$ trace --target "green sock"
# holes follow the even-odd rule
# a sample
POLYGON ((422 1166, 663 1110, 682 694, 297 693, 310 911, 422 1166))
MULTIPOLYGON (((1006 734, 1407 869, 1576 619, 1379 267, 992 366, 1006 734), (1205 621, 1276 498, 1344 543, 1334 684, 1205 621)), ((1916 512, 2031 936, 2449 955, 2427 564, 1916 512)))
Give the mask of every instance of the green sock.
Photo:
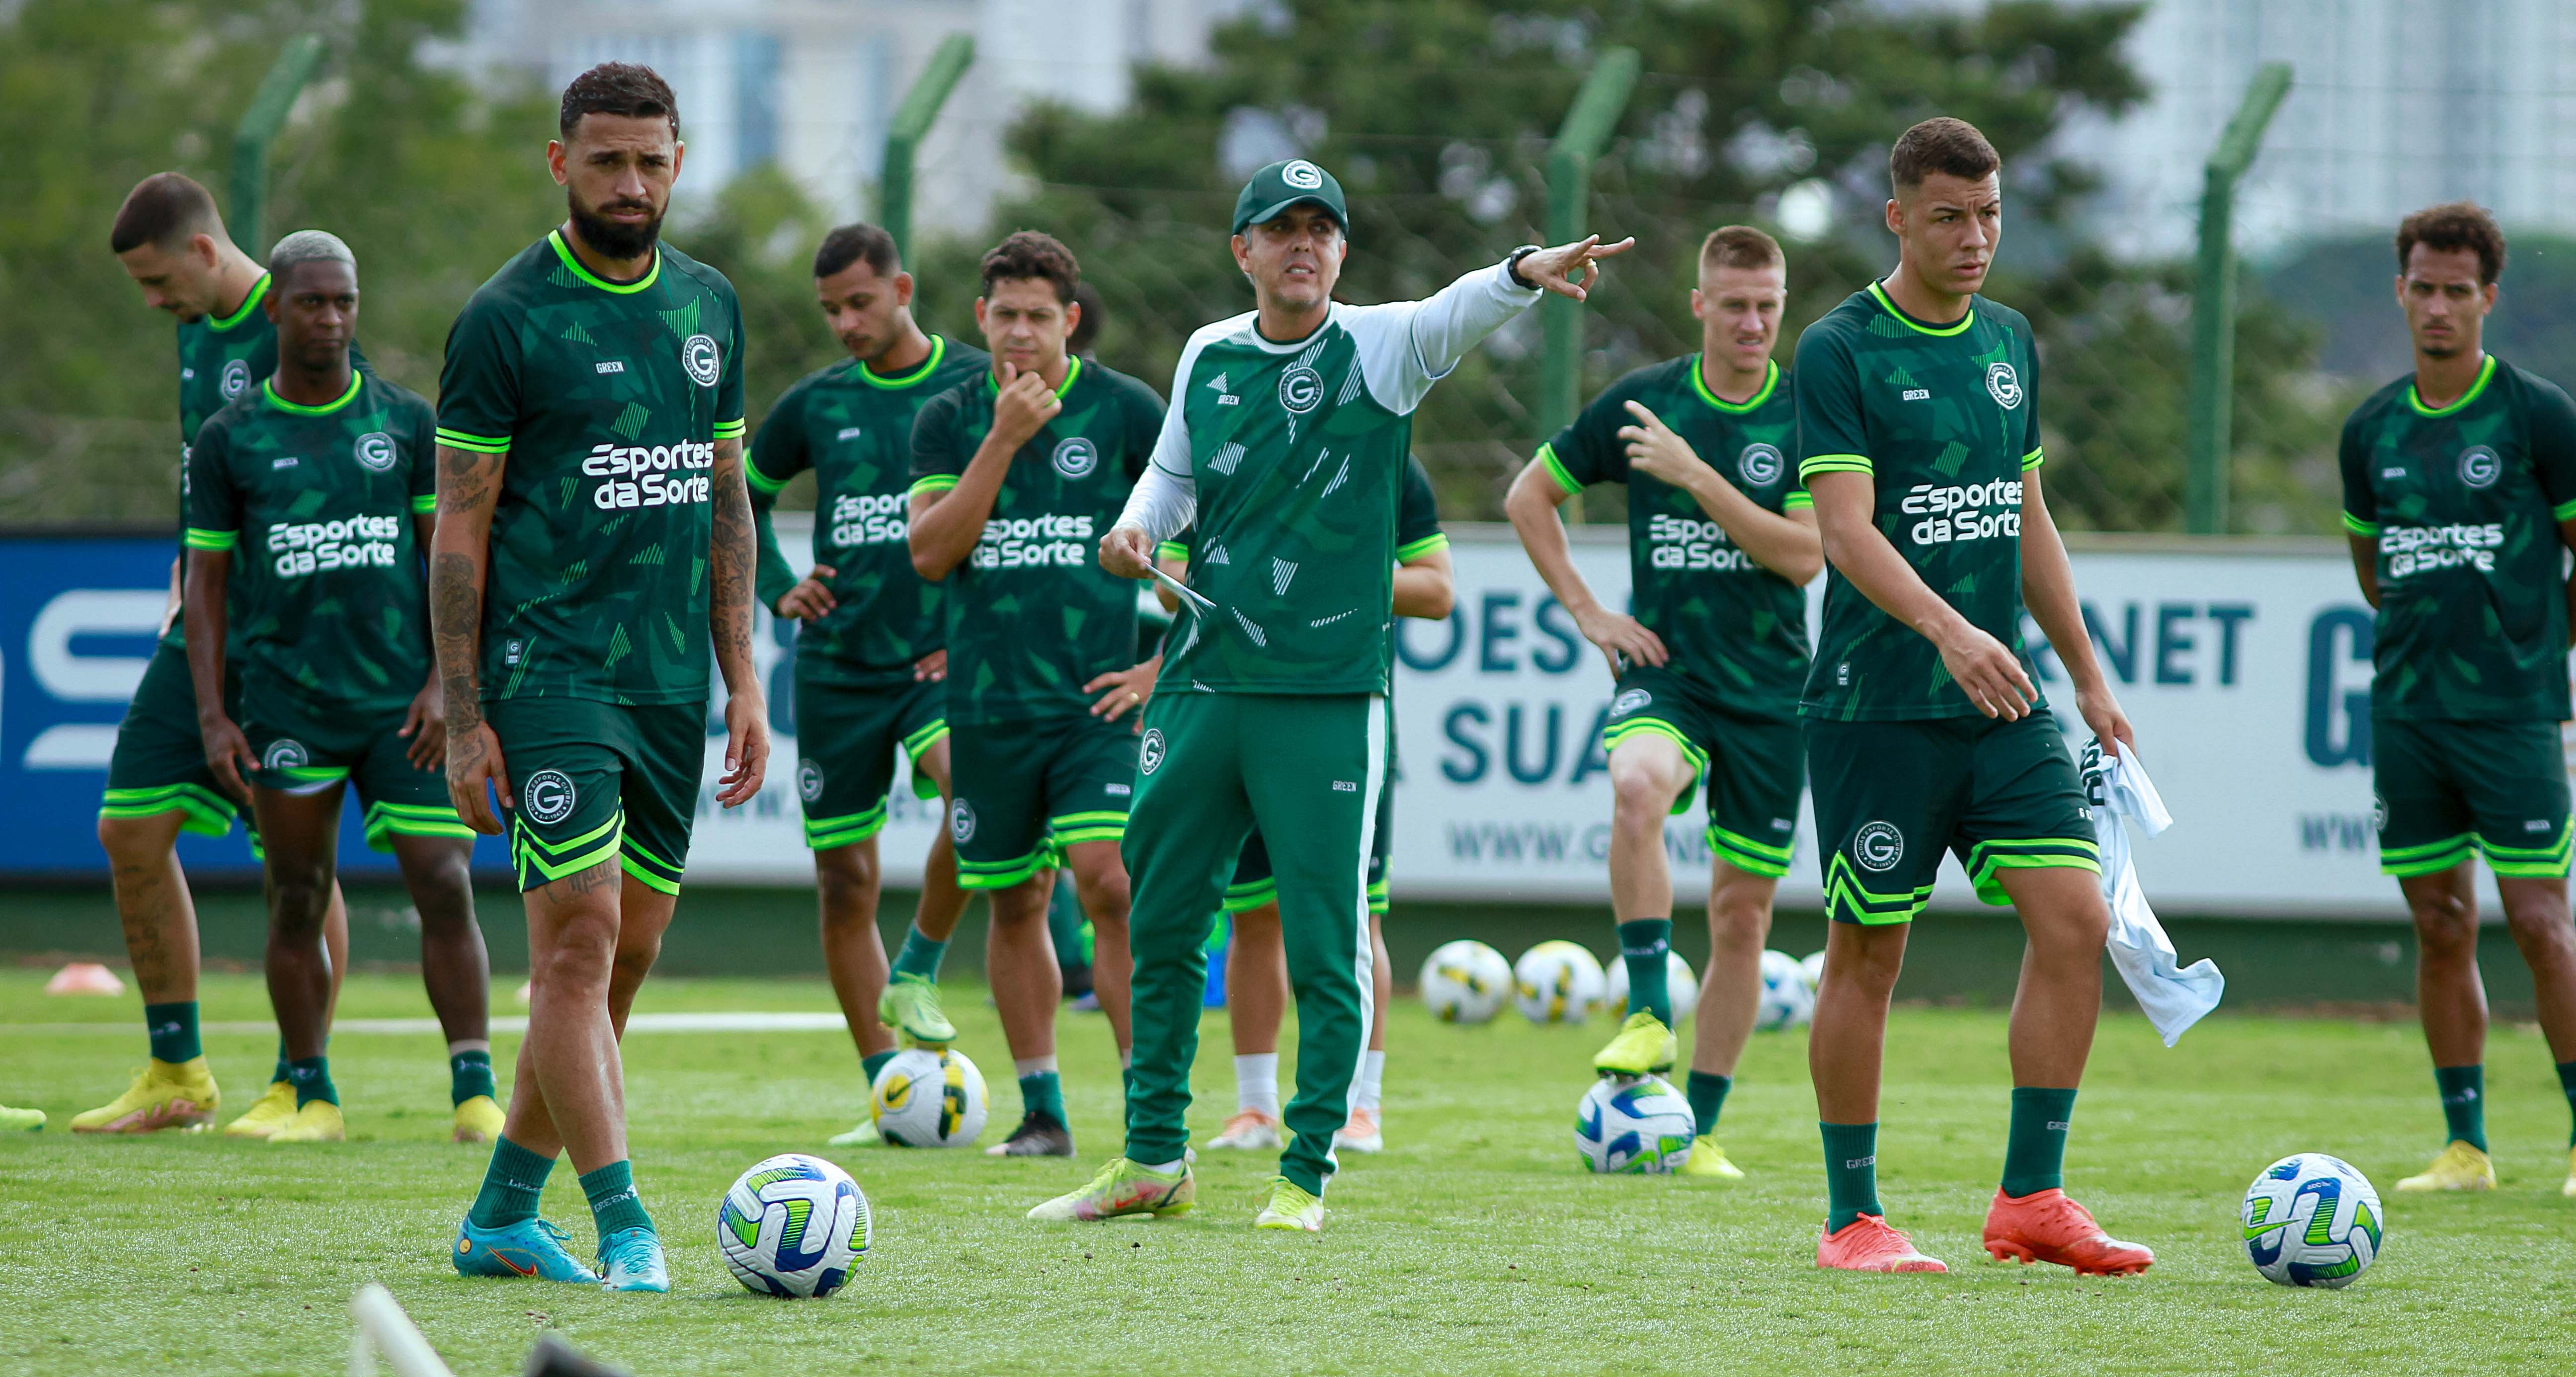
POLYGON ((1884 1215, 1875 1192, 1875 1143, 1878 1124, 1819 1124, 1823 1140, 1829 1198, 1828 1233, 1840 1230, 1864 1215, 1884 1215))
POLYGON ((1068 1121, 1062 1097, 1059 1072, 1049 1070, 1018 1077, 1018 1082, 1025 1113, 1043 1115, 1059 1126, 1067 1125, 1068 1121))
POLYGON ((2435 1068, 2435 1076, 2450 1140, 2464 1141, 2484 1152, 2489 1147, 2483 1126, 2483 1064, 2435 1068))
POLYGON ((1731 1077, 1693 1070, 1687 1075, 1685 1093, 1695 1121, 1697 1134, 1704 1136, 1713 1136, 1723 1105, 1732 1085, 1731 1077))
POLYGON ((449 1059, 451 1074, 451 1103, 455 1106, 477 1096, 496 1097, 496 1085, 489 1050, 470 1050, 451 1054, 449 1059))
POLYGON ((329 1073, 327 1055, 310 1058, 290 1060, 287 1064, 287 1080, 294 1085, 299 1109, 305 1104, 317 1099, 339 1104, 336 1090, 329 1073))
MULTIPOLYGON (((2572 1117, 2576 1117, 2576 1061, 2556 1063, 2556 1070, 2564 1092, 2569 1101, 2572 1117)), ((2571 1150, 2576 1150, 2576 1128, 2571 1128, 2571 1150)))
POLYGON ((2010 1129, 2001 1183, 2003 1194, 2018 1199, 2050 1188, 2062 1188, 2064 1151, 2077 1089, 2015 1087, 2011 1093, 2010 1129))
POLYGON ((285 1042, 281 1035, 278 1044, 271 1084, 290 1081, 290 1064, 285 1042))
POLYGON ((144 1005, 144 1012, 152 1059, 178 1065, 203 1055, 199 1024, 199 1005, 195 1000, 144 1005))
POLYGON ((871 1087, 876 1076, 896 1055, 896 1051, 891 1050, 884 1052, 864 1055, 862 1060, 863 1072, 871 1087))
POLYGON ((1622 958, 1629 978, 1627 1013, 1649 1012, 1669 1027, 1673 1021, 1669 991, 1668 964, 1672 923, 1669 917, 1634 919, 1617 924, 1622 958))
POLYGON ((917 926, 908 928, 904 941, 892 966, 892 975, 899 977, 909 975, 936 982, 947 941, 928 939, 917 926))
POLYGON ((500 1228, 537 1218, 540 1198, 555 1159, 542 1157, 502 1136, 498 1138, 483 1181, 468 1216, 469 1222, 479 1228, 500 1228))
POLYGON ((653 1231, 654 1225, 633 1186, 630 1161, 621 1159, 578 1177, 593 1214, 597 1236, 604 1241, 613 1233, 636 1228, 653 1231))

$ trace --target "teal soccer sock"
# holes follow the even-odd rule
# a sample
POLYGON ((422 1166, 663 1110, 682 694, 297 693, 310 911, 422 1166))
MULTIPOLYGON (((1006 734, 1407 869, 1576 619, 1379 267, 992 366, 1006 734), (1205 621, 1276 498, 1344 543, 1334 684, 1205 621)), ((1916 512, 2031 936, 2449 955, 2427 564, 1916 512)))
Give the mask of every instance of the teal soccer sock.
POLYGON ((195 1000, 144 1005, 144 1012, 152 1059, 178 1065, 203 1055, 199 1023, 199 1005, 195 1000))
POLYGON ((871 1087, 877 1075, 896 1055, 895 1051, 890 1051, 864 1055, 862 1060, 863 1072, 871 1087))
POLYGON ((1045 1070, 1017 1077, 1025 1113, 1042 1115, 1061 1127, 1068 1124, 1063 1100, 1059 1072, 1052 1070, 1045 1070))
POLYGON ((468 1221, 479 1228, 499 1228, 537 1218, 540 1198, 554 1162, 553 1157, 541 1157, 505 1137, 498 1138, 482 1184, 469 1212, 468 1221))
POLYGON ((330 1076, 327 1057, 318 1056, 313 1058, 290 1060, 287 1064, 287 1080, 295 1087, 298 1108, 314 1100, 325 1100, 335 1105, 339 1103, 334 1085, 330 1076))
POLYGON ((633 1185, 630 1160, 619 1160, 582 1175, 578 1178, 592 1211, 598 1238, 605 1240, 614 1233, 637 1228, 653 1232, 654 1226, 633 1185))
POLYGON ((2064 1154, 2076 1089, 2016 1087, 2011 1092, 2010 1130, 2000 1187, 2005 1195, 2016 1199, 2053 1188, 2062 1188, 2064 1154))
POLYGON ((936 982, 947 942, 943 940, 933 940, 926 937, 916 925, 908 929, 902 946, 892 965, 892 975, 899 977, 909 975, 936 982))
MULTIPOLYGON (((2576 1061, 2556 1063, 2556 1072, 2570 1105, 2572 1119, 2576 1119, 2576 1061)), ((2571 1150, 2576 1150, 2576 1127, 2571 1127, 2571 1150)))
POLYGON ((496 1085, 489 1050, 468 1050, 451 1054, 449 1058, 451 1074, 451 1104, 460 1104, 477 1096, 496 1097, 496 1085))
POLYGON ((1731 1077, 1693 1070, 1686 1078, 1685 1094, 1696 1124, 1696 1132, 1703 1136, 1713 1136, 1723 1105, 1732 1085, 1731 1077))
POLYGON ((1668 1027, 1673 1023, 1669 988, 1670 918, 1635 918, 1617 925, 1622 958, 1628 977, 1627 1013, 1650 1012, 1668 1027))
POLYGON ((1846 1227, 1863 1215, 1884 1215, 1875 1192, 1875 1142, 1878 1124, 1821 1124, 1829 1195, 1828 1234, 1846 1227))
POLYGON ((2487 1150, 2488 1143, 2483 1126, 2483 1064, 2434 1068, 2449 1140, 2467 1142, 2481 1151, 2487 1150))

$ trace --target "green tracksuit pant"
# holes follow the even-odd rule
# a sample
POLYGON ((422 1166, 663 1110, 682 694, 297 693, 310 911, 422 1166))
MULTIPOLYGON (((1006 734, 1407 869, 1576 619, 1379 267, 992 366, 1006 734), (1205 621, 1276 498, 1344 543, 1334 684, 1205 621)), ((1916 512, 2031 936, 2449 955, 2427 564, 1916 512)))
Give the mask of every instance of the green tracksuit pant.
POLYGON ((1270 852, 1298 1024, 1296 1091, 1282 1118, 1294 1136, 1282 1156, 1281 1175, 1319 1196, 1336 1167, 1331 1140, 1348 1116, 1350 1090, 1367 1040, 1372 989, 1366 877, 1377 798, 1386 776, 1387 703, 1381 695, 1290 696, 1180 691, 1157 694, 1148 706, 1135 795, 1122 848, 1133 887, 1131 915, 1133 1058, 1126 1080, 1127 1158, 1154 1165, 1182 1158, 1206 974, 1206 941, 1245 838, 1257 823, 1270 852))

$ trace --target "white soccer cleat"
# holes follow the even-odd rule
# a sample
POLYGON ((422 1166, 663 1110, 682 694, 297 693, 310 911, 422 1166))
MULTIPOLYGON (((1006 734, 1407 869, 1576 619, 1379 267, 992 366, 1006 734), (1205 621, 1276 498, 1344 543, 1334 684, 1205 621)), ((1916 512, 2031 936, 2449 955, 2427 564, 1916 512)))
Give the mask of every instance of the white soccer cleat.
POLYGON ((1211 1150, 1275 1150, 1282 1146, 1280 1121, 1270 1114, 1258 1109, 1245 1109, 1226 1121, 1221 1132, 1207 1144, 1211 1150))

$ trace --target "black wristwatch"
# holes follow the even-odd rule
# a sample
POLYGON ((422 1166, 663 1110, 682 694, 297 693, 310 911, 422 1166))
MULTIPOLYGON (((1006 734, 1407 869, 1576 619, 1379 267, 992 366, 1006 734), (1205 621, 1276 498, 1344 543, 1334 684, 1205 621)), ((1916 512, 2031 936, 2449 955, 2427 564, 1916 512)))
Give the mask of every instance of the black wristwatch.
POLYGON ((1519 269, 1521 262, 1530 255, 1542 251, 1542 246, 1535 244, 1526 244, 1513 250, 1506 259, 1507 274, 1513 282, 1526 289, 1536 290, 1540 285, 1522 276, 1519 269))

